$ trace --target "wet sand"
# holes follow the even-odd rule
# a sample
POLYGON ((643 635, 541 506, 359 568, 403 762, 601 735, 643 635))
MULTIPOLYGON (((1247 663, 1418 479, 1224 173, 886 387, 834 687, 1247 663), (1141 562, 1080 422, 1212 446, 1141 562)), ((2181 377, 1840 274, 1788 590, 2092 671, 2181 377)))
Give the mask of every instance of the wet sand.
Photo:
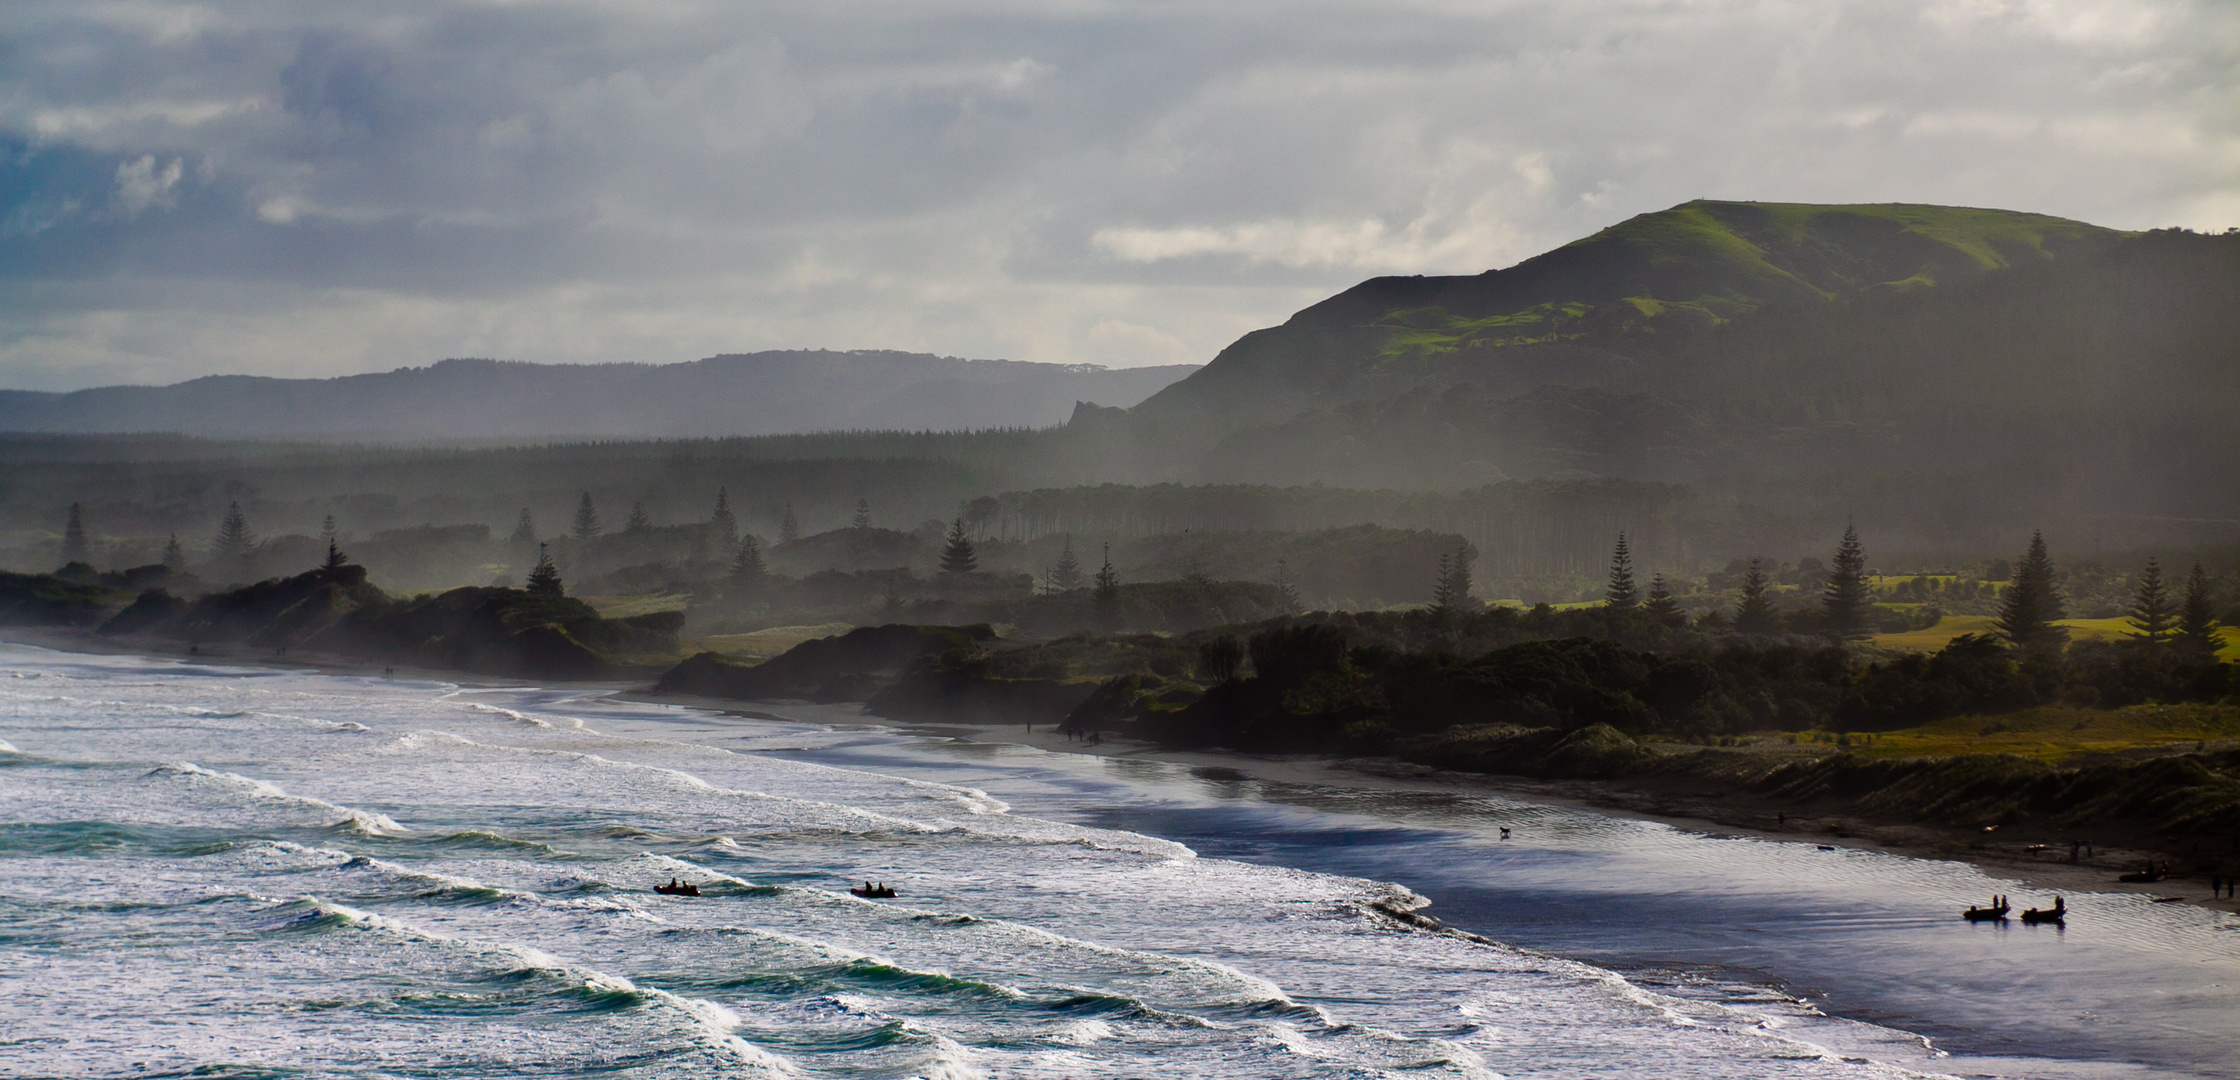
MULTIPOLYGON (((2240 901, 2210 898, 2207 879, 2178 875, 2157 883, 2118 883, 2117 875, 2137 868, 2149 858, 2146 851, 2098 845, 2091 859, 2068 863, 2066 845, 2031 853, 2028 843, 1914 825, 1876 823, 1851 816, 1788 814, 1762 799, 1716 793, 1691 793, 1675 786, 1580 780, 1554 781, 1440 770, 1387 758, 1341 759, 1318 755, 1257 755, 1215 751, 1165 750, 1144 742, 1107 737, 1095 744, 1067 737, 1053 725, 914 723, 854 712, 843 721, 929 736, 1028 746, 1052 752, 1159 761, 1198 768, 1232 770, 1242 778, 1275 783, 1398 792, 1483 793, 1660 822, 1700 832, 1880 851, 1900 856, 1967 863, 1986 873, 2051 893, 2131 893, 2163 897, 2219 911, 2240 912, 2240 901)), ((694 706, 750 716, 791 716, 823 722, 854 710, 851 706, 812 706, 815 716, 776 702, 763 709, 716 699, 627 695, 633 699, 694 706)))

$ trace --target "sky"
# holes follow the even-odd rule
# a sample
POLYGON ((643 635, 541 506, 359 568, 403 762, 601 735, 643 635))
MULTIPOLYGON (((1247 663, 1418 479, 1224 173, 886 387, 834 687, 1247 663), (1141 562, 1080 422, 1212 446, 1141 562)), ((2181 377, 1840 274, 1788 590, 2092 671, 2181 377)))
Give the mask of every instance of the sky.
POLYGON ((1699 197, 1804 202, 1926 202, 2034 210, 2121 228, 2240 226, 2240 3, 2224 0, 1488 0, 1469 2, 859 0, 578 2, 11 0, 0 7, 0 390, 173 382, 217 372, 320 377, 480 356, 541 362, 673 362, 771 348, 876 348, 1112 366, 1206 362, 1232 340, 1366 277, 1500 268, 1633 216, 1699 197))

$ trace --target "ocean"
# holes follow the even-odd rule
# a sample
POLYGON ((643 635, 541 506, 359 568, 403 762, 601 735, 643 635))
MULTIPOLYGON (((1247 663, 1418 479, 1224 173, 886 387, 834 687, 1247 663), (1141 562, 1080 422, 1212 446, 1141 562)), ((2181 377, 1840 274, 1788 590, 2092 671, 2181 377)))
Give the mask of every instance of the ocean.
POLYGON ((1957 909, 1994 891, 2029 892, 1958 864, 1706 833, 1500 797, 1275 784, 1153 760, 1091 757, 879 727, 848 709, 776 706, 767 720, 619 700, 574 687, 476 686, 0 646, 0 1075, 15 1077, 530 1077, 624 1076, 975 1077, 2228 1077, 2240 1055, 2240 918, 2126 894, 2071 895, 2067 929, 1964 925, 1957 909), (698 898, 655 894, 672 879, 699 884, 698 898), (851 896, 866 881, 893 885, 892 900, 851 896))

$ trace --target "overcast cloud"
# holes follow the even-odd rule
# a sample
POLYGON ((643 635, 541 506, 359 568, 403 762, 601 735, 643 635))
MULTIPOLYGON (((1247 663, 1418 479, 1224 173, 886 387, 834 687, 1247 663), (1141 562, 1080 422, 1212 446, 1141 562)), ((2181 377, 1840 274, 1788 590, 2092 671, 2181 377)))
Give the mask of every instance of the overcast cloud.
POLYGON ((226 372, 335 375, 472 355, 550 362, 673 361, 773 347, 877 348, 1115 365, 1205 361, 1232 339, 1368 275, 1482 271, 1691 197, 1802 201, 1920 201, 2027 209, 2128 228, 2240 226, 2240 3, 1967 0, 1578 0, 1468 3, 1052 2, 741 3, 129 2, 13 0, 0 8, 0 387, 55 389, 226 372))

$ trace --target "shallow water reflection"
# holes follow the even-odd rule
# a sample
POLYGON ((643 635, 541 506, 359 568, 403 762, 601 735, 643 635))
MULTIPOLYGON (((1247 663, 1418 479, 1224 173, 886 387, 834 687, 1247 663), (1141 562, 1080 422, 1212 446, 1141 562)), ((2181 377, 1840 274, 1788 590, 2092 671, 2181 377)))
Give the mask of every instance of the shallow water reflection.
POLYGON ((1727 836, 1482 794, 1366 790, 1230 779, 1163 762, 1046 753, 1031 748, 925 740, 947 760, 928 766, 909 736, 866 732, 804 756, 933 777, 988 790, 1026 813, 1168 837, 1207 855, 1401 883, 1435 902, 1428 912, 1457 928, 1525 947, 1580 958, 1672 985, 1761 981, 1804 996, 1828 1012, 1930 1035, 1969 1071, 2042 1075, 2142 1065, 2176 1075, 2225 1076, 2240 1057, 2240 917, 2128 893, 2070 894, 2067 927, 1964 922, 1959 911, 1997 891, 2031 906, 2052 897, 1959 863, 1912 859, 1855 849, 1727 836), (2071 1066, 2004 1060, 2017 1056, 2077 1059, 2071 1066))

